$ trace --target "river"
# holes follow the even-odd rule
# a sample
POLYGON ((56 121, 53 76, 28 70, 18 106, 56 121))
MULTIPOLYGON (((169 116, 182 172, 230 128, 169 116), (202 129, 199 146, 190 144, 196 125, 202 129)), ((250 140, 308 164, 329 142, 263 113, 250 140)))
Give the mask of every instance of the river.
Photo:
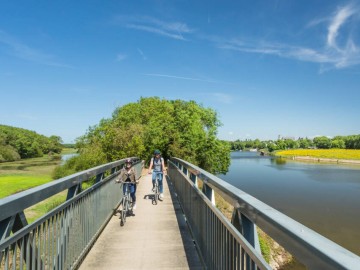
POLYGON ((303 162, 297 161, 280 159, 272 157, 262 157, 258 153, 248 152, 231 152, 231 164, 228 173, 219 177, 262 201, 351 251, 360 256, 360 166, 303 162))

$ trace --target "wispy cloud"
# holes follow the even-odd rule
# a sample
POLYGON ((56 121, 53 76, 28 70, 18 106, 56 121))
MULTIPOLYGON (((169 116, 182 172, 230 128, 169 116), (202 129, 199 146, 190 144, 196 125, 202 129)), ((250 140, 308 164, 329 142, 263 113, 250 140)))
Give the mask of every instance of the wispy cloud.
POLYGON ((118 16, 115 18, 115 22, 127 28, 148 32, 167 37, 178 40, 187 40, 184 36, 185 34, 189 34, 195 31, 188 27, 186 23, 178 22, 168 22, 157 19, 152 17, 146 16, 118 16))
POLYGON ((337 10, 331 20, 330 24, 328 28, 327 42, 328 46, 338 49, 337 47, 336 40, 337 37, 340 29, 343 24, 353 15, 357 12, 356 8, 355 10, 352 4, 343 7, 337 10))
POLYGON ((340 32, 346 23, 357 23, 359 19, 359 8, 351 4, 349 4, 337 9, 332 15, 327 18, 319 18, 315 19, 308 24, 306 28, 322 25, 326 22, 326 40, 322 48, 315 48, 292 45, 274 42, 265 42, 258 40, 251 41, 239 39, 233 39, 225 40, 214 36, 211 40, 216 43, 219 48, 249 53, 254 53, 271 55, 275 55, 281 57, 295 59, 303 61, 318 63, 322 64, 321 71, 333 68, 340 69, 359 64, 360 62, 360 49, 349 34, 344 31, 342 34, 342 38, 346 40, 341 47, 338 41, 340 34, 340 32))
POLYGON ((143 59, 143 60, 147 60, 147 58, 141 49, 137 48, 138 53, 140 54, 143 59))
POLYGON ((187 77, 171 75, 163 74, 159 74, 150 73, 146 74, 142 74, 146 76, 159 77, 169 78, 176 79, 184 80, 199 81, 209 83, 223 84, 227 84, 236 85, 233 83, 231 83, 219 81, 214 80, 204 79, 192 77, 187 77))
POLYGON ((127 55, 123 54, 117 54, 116 59, 116 61, 120 62, 126 59, 127 57, 127 55))
POLYGON ((56 61, 54 56, 49 54, 44 53, 39 50, 30 47, 17 40, 13 37, 0 29, 0 43, 4 44, 10 49, 9 53, 21 59, 41 64, 51 66, 71 68, 71 66, 56 61))

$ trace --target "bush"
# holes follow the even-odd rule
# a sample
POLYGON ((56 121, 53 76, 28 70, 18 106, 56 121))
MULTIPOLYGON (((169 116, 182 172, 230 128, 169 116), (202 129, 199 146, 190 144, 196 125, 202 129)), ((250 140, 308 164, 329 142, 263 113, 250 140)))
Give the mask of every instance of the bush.
POLYGON ((1 145, 0 148, 0 162, 4 162, 20 160, 20 156, 17 152, 12 146, 8 145, 1 145))

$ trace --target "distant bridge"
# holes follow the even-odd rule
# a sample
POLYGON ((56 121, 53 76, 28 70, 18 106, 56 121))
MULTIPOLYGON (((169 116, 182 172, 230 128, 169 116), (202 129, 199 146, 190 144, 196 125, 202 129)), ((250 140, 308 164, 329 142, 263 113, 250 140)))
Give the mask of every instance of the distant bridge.
MULTIPOLYGON (((360 257, 354 254, 260 201, 226 182, 188 162, 177 158, 171 158, 168 162, 168 177, 164 179, 165 199, 154 206, 149 199, 151 183, 150 175, 142 176, 137 193, 138 208, 134 217, 130 217, 124 227, 120 227, 116 210, 123 196, 120 185, 116 185, 114 180, 124 164, 124 160, 108 163, 10 196, 0 200, 0 269, 140 269, 271 269, 261 254, 255 226, 260 228, 292 254, 309 269, 360 269, 360 257), (67 198, 65 202, 31 224, 27 224, 24 209, 67 189, 67 198), (234 206, 231 222, 216 208, 215 194, 234 206), (85 190, 81 189, 82 183, 93 179, 94 184, 85 190)), ((138 158, 133 157, 138 175, 142 175, 143 163, 138 158)))

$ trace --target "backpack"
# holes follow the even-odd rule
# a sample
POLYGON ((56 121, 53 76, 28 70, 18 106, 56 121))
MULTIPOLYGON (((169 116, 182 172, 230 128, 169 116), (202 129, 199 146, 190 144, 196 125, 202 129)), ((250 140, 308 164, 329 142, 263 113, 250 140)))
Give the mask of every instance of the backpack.
MULTIPOLYGON (((162 173, 163 170, 162 166, 163 160, 162 156, 160 155, 159 159, 160 161, 160 170, 162 173)), ((155 154, 152 158, 153 164, 153 169, 155 165, 155 163, 154 162, 156 157, 155 154)))

